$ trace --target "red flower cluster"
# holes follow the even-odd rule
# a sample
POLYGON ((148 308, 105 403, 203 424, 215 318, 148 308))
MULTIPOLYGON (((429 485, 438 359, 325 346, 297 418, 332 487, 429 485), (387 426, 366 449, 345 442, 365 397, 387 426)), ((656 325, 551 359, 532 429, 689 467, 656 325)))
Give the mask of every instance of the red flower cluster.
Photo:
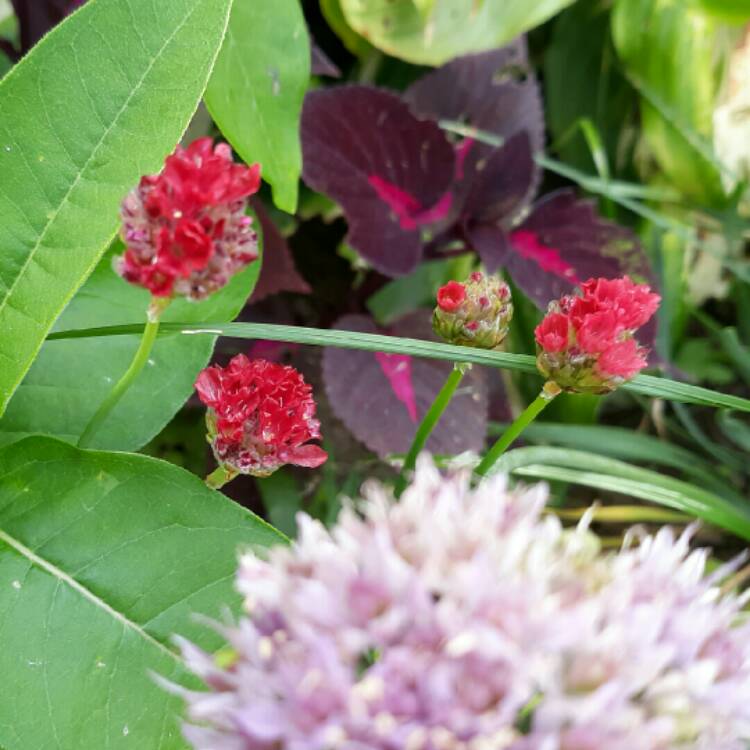
POLYGON ((314 418, 316 409, 310 387, 294 368, 259 359, 251 360, 241 354, 234 357, 226 368, 215 366, 204 369, 197 378, 195 386, 201 400, 207 407, 208 437, 218 462, 233 473, 267 476, 283 465, 290 464, 313 468, 325 462, 327 455, 318 445, 304 445, 310 440, 320 438, 320 422, 314 418))
POLYGON ((234 274, 258 257, 257 237, 251 226, 252 220, 245 212, 248 197, 259 189, 261 168, 257 164, 250 167, 233 163, 229 146, 222 142, 214 148, 211 138, 200 138, 185 149, 179 146, 166 160, 163 170, 157 175, 144 176, 137 187, 128 194, 122 204, 122 237, 127 250, 116 262, 116 270, 127 281, 145 287, 156 297, 167 297, 177 294, 193 299, 201 299, 225 285, 234 274))
POLYGON ((643 284, 635 284, 628 276, 618 279, 591 279, 581 285, 582 296, 568 295, 550 304, 547 315, 535 331, 538 353, 537 363, 541 372, 565 390, 580 392, 607 392, 636 374, 647 365, 647 351, 636 342, 632 334, 653 316, 659 305, 660 297, 643 284))

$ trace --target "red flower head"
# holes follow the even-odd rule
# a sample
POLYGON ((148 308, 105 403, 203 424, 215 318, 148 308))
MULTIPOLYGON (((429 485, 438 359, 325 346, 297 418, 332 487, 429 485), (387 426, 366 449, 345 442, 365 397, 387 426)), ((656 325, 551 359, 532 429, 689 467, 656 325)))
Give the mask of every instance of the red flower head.
POLYGON ((218 462, 233 474, 240 473, 266 477, 286 463, 313 468, 325 462, 327 455, 319 446, 306 444, 309 440, 320 439, 320 423, 315 417, 316 406, 309 386, 294 368, 260 359, 252 360, 241 354, 234 357, 225 368, 214 366, 204 369, 197 378, 195 385, 199 398, 207 407, 208 438, 218 462))
POLYGON ((214 147, 210 138, 200 138, 186 148, 179 147, 167 158, 160 174, 144 176, 137 187, 126 196, 121 209, 123 223, 121 235, 127 251, 116 260, 115 270, 129 282, 145 287, 156 297, 184 296, 194 300, 201 299, 225 285, 233 275, 258 257, 257 237, 252 228, 252 219, 245 214, 247 198, 258 190, 260 182, 260 168, 257 164, 250 167, 233 163, 229 146, 223 142, 214 147))
POLYGON ((508 332, 509 324, 513 314, 513 308, 509 287, 495 276, 486 276, 479 272, 474 272, 464 284, 454 281, 450 281, 439 289, 437 296, 437 305, 433 313, 433 330, 449 343, 487 349, 496 349, 501 345, 508 332))
POLYGON ((563 389, 572 392, 606 393, 637 374, 647 363, 647 351, 633 339, 634 332, 651 318, 658 308, 660 297, 644 284, 637 284, 627 277, 616 279, 591 279, 581 285, 582 296, 566 296, 550 304, 547 314, 535 331, 538 352, 537 363, 541 373, 563 389))

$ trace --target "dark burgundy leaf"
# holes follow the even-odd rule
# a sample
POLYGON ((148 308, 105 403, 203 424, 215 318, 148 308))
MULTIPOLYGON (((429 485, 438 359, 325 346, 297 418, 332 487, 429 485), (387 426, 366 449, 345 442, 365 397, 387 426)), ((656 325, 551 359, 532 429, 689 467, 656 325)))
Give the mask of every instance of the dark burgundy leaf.
POLYGON ((506 139, 521 130, 528 130, 534 152, 541 150, 544 145, 544 119, 539 87, 528 59, 525 37, 520 38, 500 49, 459 57, 419 79, 405 93, 405 98, 419 114, 436 119, 453 120, 497 135, 506 139))
POLYGON ((492 151, 483 162, 481 170, 475 174, 470 184, 464 205, 465 221, 474 224, 494 223, 499 222, 509 227, 513 217, 518 215, 532 195, 535 188, 533 184, 534 166, 529 135, 525 130, 514 135, 502 146, 492 151))
POLYGON ((451 199, 449 191, 454 171, 454 154, 451 145, 436 123, 420 120, 412 114, 407 105, 392 93, 365 86, 345 86, 332 89, 312 91, 306 95, 302 116, 303 177, 312 188, 329 196, 341 205, 349 225, 348 242, 379 271, 389 275, 400 275, 410 272, 420 259, 422 250, 419 227, 439 220, 447 214, 451 199))
POLYGON ((506 264, 511 247, 507 233, 498 226, 490 224, 480 224, 466 230, 466 240, 471 247, 478 255, 488 273, 493 273, 506 264))
POLYGON ((528 219, 510 235, 512 251, 508 256, 506 267, 516 283, 539 307, 545 308, 549 301, 571 291, 577 284, 591 277, 616 277, 627 273, 635 280, 654 283, 654 278, 646 255, 633 232, 600 217, 592 201, 577 199, 573 190, 564 190, 549 195, 537 203, 528 219))
POLYGON ((257 216, 261 226, 263 241, 263 255, 260 276, 251 298, 252 302, 257 302, 269 296, 284 291, 305 294, 310 293, 310 287, 297 271, 286 240, 281 234, 260 200, 254 199, 250 203, 257 216))
POLYGON ((63 18, 85 2, 85 0, 11 0, 18 21, 20 42, 21 47, 20 52, 22 56, 52 28, 60 22, 63 18))
MULTIPOLYGON (((514 176, 520 183, 513 188, 520 198, 513 207, 516 213, 499 217, 509 223, 528 207, 538 189, 541 172, 530 156, 544 147, 544 119, 539 87, 528 60, 525 38, 521 37, 504 48, 458 58, 421 78, 405 92, 405 98, 418 114, 440 120, 449 120, 490 132, 506 141, 522 131, 527 133, 531 153, 527 162, 524 157, 515 165, 514 176)), ((462 167, 458 169, 454 205, 454 217, 472 213, 464 203, 476 180, 482 178, 485 167, 494 156, 492 147, 471 139, 465 139, 458 147, 462 167)), ((485 186, 498 176, 495 172, 484 178, 485 186)))
MULTIPOLYGON (((354 435, 371 450, 382 457, 395 453, 405 453, 411 444, 416 428, 450 373, 452 365, 448 362, 331 348, 326 348, 323 357, 323 375, 327 395, 334 412, 354 435)), ((488 407, 485 373, 475 366, 465 377, 459 390, 427 443, 427 449, 435 453, 454 455, 467 450, 480 451, 484 443, 488 407)), ((370 318, 362 315, 346 315, 335 324, 336 329, 373 333, 383 333, 419 339, 435 339, 431 329, 429 310, 420 310, 403 318, 387 331, 380 330, 370 318)))
POLYGON ((311 47, 311 73, 318 76, 325 76, 333 78, 341 78, 341 71, 328 57, 316 43, 312 40, 311 47))

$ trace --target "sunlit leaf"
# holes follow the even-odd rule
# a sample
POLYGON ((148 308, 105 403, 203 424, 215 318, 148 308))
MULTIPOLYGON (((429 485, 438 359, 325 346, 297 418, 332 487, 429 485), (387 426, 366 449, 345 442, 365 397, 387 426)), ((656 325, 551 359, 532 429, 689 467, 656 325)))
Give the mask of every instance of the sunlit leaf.
POLYGON ((174 0, 156 5, 152 0, 100 0, 88 3, 52 31, 0 82, 0 216, 0 331, 0 414, 31 364, 50 328, 74 293, 96 265, 116 230, 120 200, 142 175, 158 171, 165 156, 174 148, 196 107, 225 29, 230 0, 174 0))

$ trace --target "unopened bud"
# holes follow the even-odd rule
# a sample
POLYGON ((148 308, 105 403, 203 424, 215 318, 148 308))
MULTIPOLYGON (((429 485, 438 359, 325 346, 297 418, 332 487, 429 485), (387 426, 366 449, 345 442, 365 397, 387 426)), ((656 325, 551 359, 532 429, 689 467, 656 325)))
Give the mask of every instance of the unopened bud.
POLYGON ((433 330, 451 344, 487 349, 496 349, 500 347, 508 332, 513 313, 513 308, 509 286, 496 277, 474 272, 464 284, 452 280, 439 289, 437 296, 437 305, 433 314, 433 330))

